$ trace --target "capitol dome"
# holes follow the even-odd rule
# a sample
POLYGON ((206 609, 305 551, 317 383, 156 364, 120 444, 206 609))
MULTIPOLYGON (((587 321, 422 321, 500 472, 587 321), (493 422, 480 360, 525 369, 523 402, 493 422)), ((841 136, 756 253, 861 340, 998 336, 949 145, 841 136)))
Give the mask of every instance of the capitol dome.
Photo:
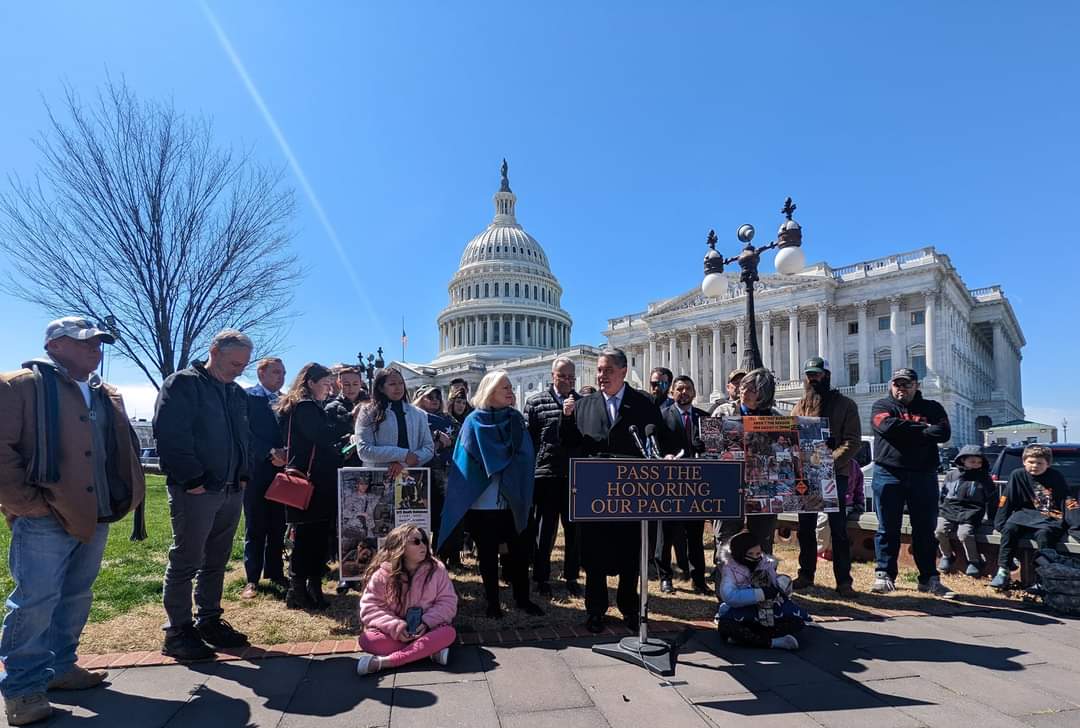
POLYGON ((494 194, 495 215, 490 225, 467 244, 460 260, 459 269, 448 284, 449 304, 439 315, 439 362, 463 357, 501 360, 569 347, 572 320, 561 307, 562 288, 550 269, 548 259, 540 243, 519 225, 515 216, 516 197, 509 186, 507 163, 503 160, 500 190, 494 194))

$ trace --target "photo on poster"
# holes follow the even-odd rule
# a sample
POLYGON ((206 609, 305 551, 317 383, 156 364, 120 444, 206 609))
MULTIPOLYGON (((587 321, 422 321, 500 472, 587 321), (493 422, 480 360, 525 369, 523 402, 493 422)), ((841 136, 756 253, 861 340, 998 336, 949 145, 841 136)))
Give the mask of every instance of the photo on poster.
POLYGON ((401 472, 392 482, 388 481, 386 468, 361 468, 342 468, 338 470, 338 526, 340 577, 342 581, 359 581, 388 533, 397 525, 412 523, 430 532, 430 471, 423 467, 401 472))

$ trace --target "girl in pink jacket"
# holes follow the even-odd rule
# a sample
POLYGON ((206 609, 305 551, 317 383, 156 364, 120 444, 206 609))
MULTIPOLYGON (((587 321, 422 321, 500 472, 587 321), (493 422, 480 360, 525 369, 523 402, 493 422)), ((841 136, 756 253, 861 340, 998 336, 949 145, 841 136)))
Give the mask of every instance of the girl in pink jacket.
POLYGON ((360 617, 364 630, 359 638, 360 646, 365 653, 358 658, 357 673, 364 675, 399 666, 428 657, 440 665, 447 665, 450 645, 457 639, 452 623, 457 611, 457 597, 445 566, 431 555, 428 535, 415 525, 402 525, 392 530, 373 559, 366 576, 366 585, 360 601, 360 617))

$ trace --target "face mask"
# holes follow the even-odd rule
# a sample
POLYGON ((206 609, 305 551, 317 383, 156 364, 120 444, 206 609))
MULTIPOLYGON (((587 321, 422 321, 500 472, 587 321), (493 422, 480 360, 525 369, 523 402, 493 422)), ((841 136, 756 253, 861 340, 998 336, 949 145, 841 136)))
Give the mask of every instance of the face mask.
POLYGON ((763 557, 759 556, 757 557, 744 557, 744 561, 747 566, 752 569, 756 568, 761 562, 763 557))

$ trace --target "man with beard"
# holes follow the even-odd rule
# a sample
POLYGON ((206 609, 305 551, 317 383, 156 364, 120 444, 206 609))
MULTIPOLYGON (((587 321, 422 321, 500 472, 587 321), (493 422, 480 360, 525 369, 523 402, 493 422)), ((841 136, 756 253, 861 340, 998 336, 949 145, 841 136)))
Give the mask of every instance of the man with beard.
MULTIPOLYGON (((827 514, 832 535, 833 565, 837 593, 850 599, 856 595, 852 585, 850 547, 847 531, 845 500, 850 462, 859 449, 861 442, 861 425, 857 406, 854 401, 831 388, 831 373, 828 362, 820 357, 813 357, 804 362, 804 394, 792 411, 792 416, 823 417, 828 419, 831 435, 826 444, 832 451, 839 508, 837 512, 827 514)), ((795 590, 813 586, 817 562, 816 532, 817 513, 799 513, 798 537, 800 550, 798 576, 793 583, 795 590)))
POLYGON ((649 385, 650 390, 649 394, 653 401, 662 412, 673 404, 674 400, 670 397, 669 393, 674 377, 672 371, 664 367, 656 367, 651 370, 649 385))

